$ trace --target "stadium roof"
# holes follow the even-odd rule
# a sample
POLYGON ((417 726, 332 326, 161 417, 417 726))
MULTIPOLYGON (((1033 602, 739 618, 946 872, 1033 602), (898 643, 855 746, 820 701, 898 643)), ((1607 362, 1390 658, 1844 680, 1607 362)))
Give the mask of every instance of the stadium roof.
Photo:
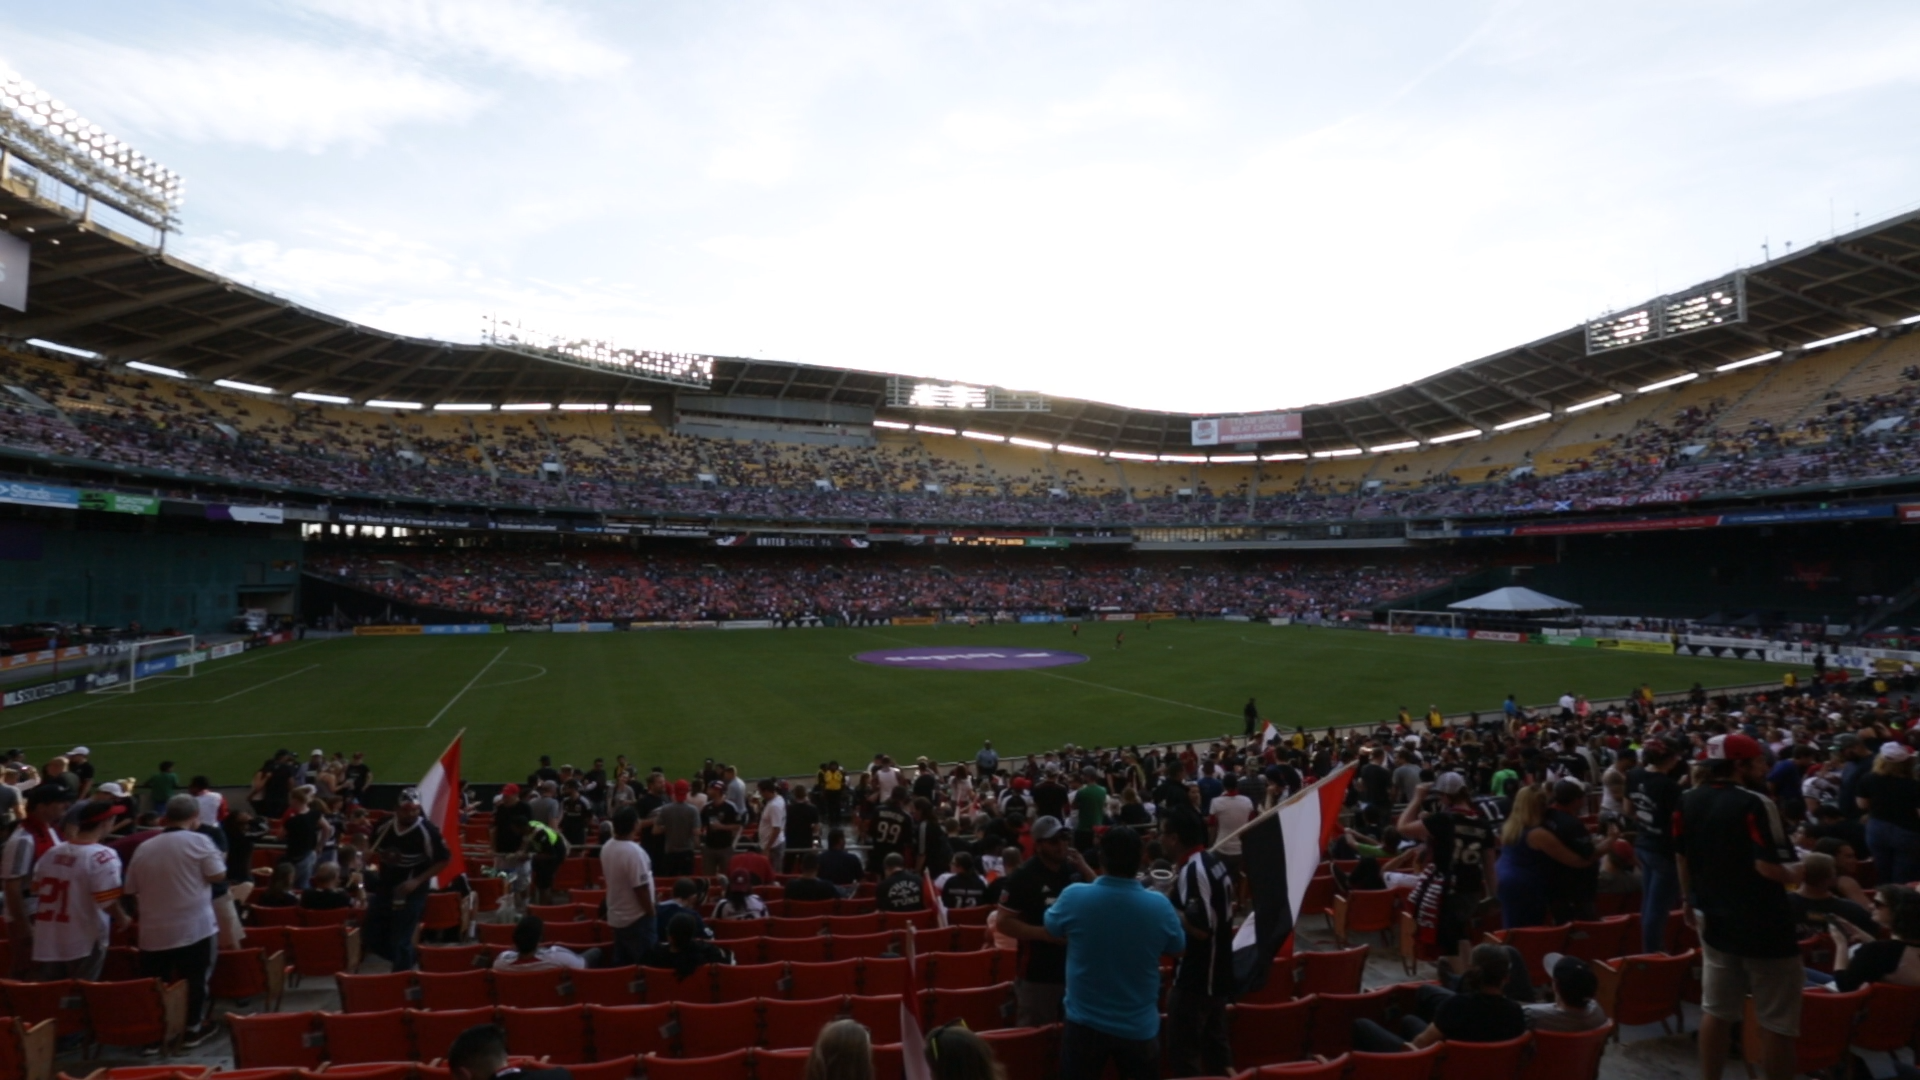
MULTIPOLYGON (((687 383, 512 346, 458 344, 391 334, 310 309, 224 278, 103 228, 83 211, 35 195, 31 182, 15 179, 0 187, 0 227, 33 244, 29 307, 24 313, 0 308, 0 337, 44 340, 122 361, 136 361, 274 390, 423 403, 532 401, 665 402, 687 383)), ((1920 210, 1828 240, 1744 271, 1746 319, 1588 354, 1586 327, 1575 327, 1374 395, 1304 408, 1302 442, 1262 444, 1265 452, 1366 450, 1497 428, 1680 378, 1714 375, 1716 369, 1777 351, 1787 353, 1843 335, 1905 330, 1920 311, 1920 210)), ((1084 400, 1052 398, 1046 411, 1008 412, 889 408, 886 374, 786 362, 714 357, 710 395, 867 407, 886 417, 1094 449, 1157 454, 1190 450, 1190 414, 1137 409, 1084 400)))

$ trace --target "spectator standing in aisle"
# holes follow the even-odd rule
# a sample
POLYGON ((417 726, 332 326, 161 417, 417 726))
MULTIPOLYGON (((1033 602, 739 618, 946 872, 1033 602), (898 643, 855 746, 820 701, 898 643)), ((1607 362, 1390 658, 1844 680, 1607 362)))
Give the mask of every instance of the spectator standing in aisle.
POLYGON ((1078 850, 1071 847, 1065 825, 1056 818, 1043 816, 1034 821, 1031 832, 1035 854, 1006 879, 1001 894, 997 932, 1018 942, 1018 975, 1015 981, 1016 1023, 1024 1028, 1060 1022, 1066 989, 1067 949, 1065 941, 1048 932, 1044 924, 1046 913, 1070 884, 1090 881, 1095 877, 1078 850))
POLYGON ((1680 892, 1674 858, 1673 827, 1682 792, 1672 773, 1679 760, 1671 743, 1662 737, 1647 738, 1640 751, 1640 767, 1630 771, 1626 778, 1626 808, 1635 824, 1634 850, 1642 871, 1642 951, 1648 953, 1662 952, 1667 916, 1679 904, 1680 892))
POLYGON ((1767 769, 1763 749, 1752 737, 1738 733, 1712 736, 1705 750, 1707 783, 1688 792, 1681 800, 1676 866, 1686 900, 1685 919, 1700 932, 1704 961, 1699 1049, 1702 1077, 1717 1080, 1725 1066, 1733 1025, 1741 1023, 1747 998, 1751 996, 1767 1080, 1790 1080, 1794 1070, 1804 975, 1787 888, 1801 882, 1801 866, 1776 804, 1756 790, 1764 784, 1767 769))
POLYGON ((75 799, 70 789, 60 784, 39 784, 26 793, 27 818, 19 823, 0 851, 0 881, 4 887, 13 976, 22 977, 28 973, 33 957, 32 939, 37 905, 33 888, 34 873, 37 862, 60 843, 60 823, 75 799))
POLYGON ((43 980, 76 979, 97 980, 105 960, 111 929, 127 922, 120 900, 122 892, 122 867, 119 855, 100 841, 124 808, 111 803, 89 802, 79 806, 69 829, 70 839, 49 851, 35 866, 34 891, 43 900, 36 909, 31 951, 43 980))
POLYGON ((1153 1080, 1158 1076, 1160 957, 1181 955, 1187 947, 1181 916, 1164 895, 1145 889, 1137 879, 1143 854, 1141 836, 1128 826, 1113 826, 1100 838, 1101 876, 1092 882, 1069 886, 1047 910, 1042 923, 1047 933, 1067 943, 1066 1019, 1061 1038, 1061 1074, 1064 1080, 1099 1080, 1111 1061, 1122 1080, 1153 1080))
MULTIPOLYGON (((701 822, 700 812, 688 800, 692 789, 689 781, 682 779, 674 782, 671 788, 671 799, 655 810, 646 828, 661 835, 662 856, 658 869, 661 876, 676 877, 690 875, 696 872, 696 858, 701 822)), ((617 836, 618 809, 614 815, 617 836)), ((636 819, 639 810, 634 806, 636 819)))
POLYGON ((1169 815, 1161 824, 1162 847, 1176 868, 1172 898, 1181 918, 1187 941, 1168 998, 1168 1059, 1177 1076, 1230 1075, 1232 1070, 1226 1011, 1234 989, 1232 905, 1233 883, 1225 863, 1206 850, 1207 826, 1196 815, 1182 812, 1169 815))
POLYGON ((635 807, 622 807, 612 818, 613 838, 601 848, 601 866, 607 893, 607 919, 613 933, 612 964, 618 966, 641 963, 641 958, 659 941, 655 920, 656 902, 652 869, 646 852, 633 838, 640 817, 635 807))
POLYGON ((168 981, 183 980, 188 988, 186 1046, 196 1046, 216 1032, 207 1015, 210 981, 217 955, 218 924, 213 902, 213 887, 225 882, 225 857, 215 843, 199 832, 199 802, 191 796, 176 796, 166 805, 163 833, 139 845, 127 868, 124 892, 138 903, 138 942, 142 975, 168 981))
POLYGON ((394 971, 412 970, 416 963, 415 935, 422 917, 433 876, 445 868, 452 855, 436 826, 425 820, 418 790, 410 787, 401 791, 393 817, 383 824, 372 840, 372 853, 379 866, 368 908, 364 938, 368 949, 389 960, 394 971))
POLYGON ((780 794, 775 780, 768 778, 760 781, 758 787, 762 802, 757 837, 773 874, 777 875, 784 872, 784 860, 787 844, 787 803, 780 794))
POLYGON ((988 783, 990 778, 997 774, 999 765, 999 756, 993 747, 991 740, 984 740, 981 750, 976 753, 975 762, 977 776, 982 783, 988 783))

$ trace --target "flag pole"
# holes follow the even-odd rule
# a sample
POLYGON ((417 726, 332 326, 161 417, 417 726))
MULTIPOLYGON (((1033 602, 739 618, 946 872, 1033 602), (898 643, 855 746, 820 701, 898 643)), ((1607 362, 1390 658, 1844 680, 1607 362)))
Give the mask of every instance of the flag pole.
POLYGON ((1302 800, 1311 793, 1316 792, 1319 788, 1353 767, 1351 763, 1343 763, 1326 776, 1251 819, 1246 824, 1227 835, 1219 838, 1207 850, 1216 850, 1220 845, 1236 838, 1271 817, 1277 814, 1284 808, 1302 800))
POLYGON ((440 754, 435 757, 435 764, 443 760, 448 750, 452 749, 454 745, 458 743, 465 733, 465 728, 461 728, 455 734, 440 754))

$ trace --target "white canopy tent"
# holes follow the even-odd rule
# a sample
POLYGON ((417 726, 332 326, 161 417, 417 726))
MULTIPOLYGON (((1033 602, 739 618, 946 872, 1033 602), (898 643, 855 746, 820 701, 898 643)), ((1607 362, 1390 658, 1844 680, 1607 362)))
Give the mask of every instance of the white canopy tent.
POLYGON ((1449 604, 1448 609, 1458 611, 1515 614, 1527 614, 1578 611, 1582 605, 1553 597, 1521 586, 1508 586, 1468 599, 1449 604))

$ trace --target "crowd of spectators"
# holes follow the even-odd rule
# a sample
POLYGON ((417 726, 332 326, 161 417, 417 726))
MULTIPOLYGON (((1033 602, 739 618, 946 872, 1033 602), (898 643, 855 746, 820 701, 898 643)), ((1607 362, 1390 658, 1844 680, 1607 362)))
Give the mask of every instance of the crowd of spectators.
MULTIPOLYGON (((1122 1075, 1149 1075, 1161 1048, 1190 1075, 1227 1074, 1234 1051, 1219 1013, 1240 991, 1225 944, 1253 901, 1238 829, 1318 779, 1352 769, 1343 823, 1325 857, 1342 860, 1337 889, 1407 888, 1423 955, 1440 957, 1439 978, 1396 1025, 1355 1024, 1355 1047, 1385 1052, 1605 1026, 1587 961, 1548 958, 1546 986, 1518 977, 1527 961, 1512 949, 1480 947, 1458 968, 1450 959, 1483 928, 1521 929, 1640 910, 1638 953, 1703 951, 1702 1064, 1716 1064, 1749 996, 1769 1065, 1791 1061, 1802 993, 1846 992, 1878 981, 1920 987, 1920 780, 1914 776, 1920 714, 1912 689, 1843 681, 1735 698, 1695 691, 1663 702, 1643 685, 1612 705, 1571 693, 1538 710, 1507 702, 1458 724, 1407 717, 1341 733, 1265 724, 1250 700, 1243 733, 1183 744, 1001 752, 988 740, 969 762, 880 753, 867 763, 824 762, 808 776, 749 778, 724 761, 643 767, 623 754, 579 768, 547 758, 488 797, 465 788, 462 814, 487 823, 488 871, 510 877, 513 904, 557 900, 554 869, 571 854, 599 853, 613 944, 578 954, 543 940, 538 918, 524 918, 494 965, 523 969, 631 964, 690 969, 733 960, 711 923, 770 916, 754 890, 781 883, 789 900, 872 894, 880 911, 988 906, 989 945, 1011 953, 1017 1025, 1063 1023, 1062 1074, 1120 1063, 1122 1075), (1161 955, 1179 957, 1163 1032, 1157 1002, 1161 955)), ((141 784, 102 780, 82 745, 34 770, 15 752, 0 775, 0 869, 17 977, 95 977, 111 933, 133 915, 143 971, 189 982, 189 1043, 210 1037, 204 975, 246 912, 278 906, 345 910, 375 954, 399 970, 415 964, 415 927, 431 888, 471 889, 467 880, 432 882, 462 838, 443 838, 408 788, 389 814, 360 806, 374 774, 362 755, 278 752, 260 766, 246 799, 229 802, 202 776, 183 782, 169 761, 141 784), (255 845, 277 846, 271 878, 254 885, 255 845)))
POLYGON ((1465 559, 1434 553, 1327 553, 1309 558, 1230 559, 992 558, 958 549, 893 553, 763 551, 689 554, 586 549, 535 556, 519 550, 352 548, 319 553, 308 564, 314 571, 413 605, 507 621, 758 619, 834 619, 842 622, 941 613, 1082 615, 1103 610, 1328 620, 1367 613, 1380 603, 1437 586, 1472 569, 1465 559))
POLYGON ((1023 473, 891 441, 865 448, 681 435, 638 420, 623 428, 562 417, 545 431, 533 420, 366 413, 259 402, 83 363, 0 357, 0 374, 60 410, 52 413, 15 398, 0 404, 0 444, 90 461, 340 495, 388 495, 488 505, 744 517, 1067 525, 1278 524, 1357 519, 1545 513, 1682 502, 1713 494, 1826 486, 1920 474, 1920 429, 1905 421, 1920 400, 1920 383, 1857 398, 1834 397, 1783 429, 1759 419, 1738 430, 1722 429, 1712 404, 1641 421, 1619 438, 1550 475, 1520 466, 1471 484, 1452 473, 1433 474, 1417 485, 1302 479, 1293 490, 1248 498, 1245 480, 1214 490, 1203 479, 1186 495, 1169 486, 1122 491, 1111 480, 1091 481, 1070 463, 1057 475, 1034 463, 1023 473))

